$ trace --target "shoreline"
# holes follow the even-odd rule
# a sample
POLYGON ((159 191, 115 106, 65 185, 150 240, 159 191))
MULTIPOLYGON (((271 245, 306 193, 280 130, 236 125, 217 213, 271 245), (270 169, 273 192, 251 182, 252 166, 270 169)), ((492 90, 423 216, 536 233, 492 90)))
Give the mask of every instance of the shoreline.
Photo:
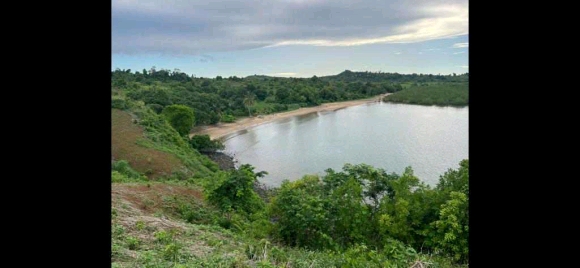
POLYGON ((212 140, 216 139, 220 139, 226 136, 239 131, 248 129, 263 124, 272 122, 278 120, 315 112, 334 111, 345 108, 373 102, 382 101, 382 98, 393 93, 386 93, 371 98, 339 102, 326 103, 312 107, 303 107, 296 110, 265 115, 260 118, 258 116, 242 118, 231 123, 219 123, 215 125, 203 126, 193 128, 189 135, 191 138, 195 135, 209 135, 212 140))

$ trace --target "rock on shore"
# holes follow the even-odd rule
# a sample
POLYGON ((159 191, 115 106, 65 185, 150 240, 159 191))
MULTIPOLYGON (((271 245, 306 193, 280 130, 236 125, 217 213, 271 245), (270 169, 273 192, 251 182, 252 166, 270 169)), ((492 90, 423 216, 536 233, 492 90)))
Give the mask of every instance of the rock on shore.
POLYGON ((204 154, 210 158, 210 159, 218 164, 219 168, 226 171, 235 169, 235 160, 230 156, 224 153, 220 152, 206 152, 202 154, 204 154))

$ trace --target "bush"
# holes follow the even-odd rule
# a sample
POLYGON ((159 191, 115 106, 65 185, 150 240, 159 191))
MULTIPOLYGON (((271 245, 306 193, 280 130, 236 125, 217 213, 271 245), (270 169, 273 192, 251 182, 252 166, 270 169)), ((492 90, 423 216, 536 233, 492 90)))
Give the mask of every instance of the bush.
POLYGON ((261 177, 267 173, 263 171, 254 174, 254 167, 248 164, 244 164, 239 169, 228 172, 227 175, 222 178, 216 177, 216 179, 220 179, 216 188, 214 189, 209 189, 208 200, 219 207, 223 211, 228 211, 232 210, 249 213, 250 214, 263 209, 265 205, 264 203, 256 193, 253 188, 254 182, 257 181, 257 177, 261 177))
POLYGON ((152 104, 147 104, 148 107, 152 109, 155 113, 160 114, 163 110, 164 107, 161 105, 154 103, 150 103, 152 104))
POLYGON ((236 117, 232 115, 228 114, 224 114, 223 116, 222 114, 220 121, 223 122, 230 123, 235 121, 236 119, 236 117))
POLYGON ((112 164, 112 181, 115 182, 141 181, 147 181, 147 177, 136 171, 131 168, 128 162, 124 160, 116 161, 112 164))
POLYGON ((201 152, 214 152, 217 150, 223 150, 225 147, 221 141, 217 140, 211 140, 209 135, 194 135, 189 141, 190 145, 195 149, 201 152))
POLYGON ((287 105, 287 110, 290 110, 288 111, 299 109, 301 107, 300 104, 299 104, 293 103, 295 104, 291 104, 287 105))
POLYGON ((193 110, 189 107, 184 105, 171 105, 164 108, 162 112, 163 115, 170 124, 179 134, 183 136, 188 135, 195 122, 195 118, 193 110))
POLYGON ((123 99, 117 98, 113 98, 111 102, 111 108, 120 109, 120 110, 124 110, 128 108, 126 101, 123 99))

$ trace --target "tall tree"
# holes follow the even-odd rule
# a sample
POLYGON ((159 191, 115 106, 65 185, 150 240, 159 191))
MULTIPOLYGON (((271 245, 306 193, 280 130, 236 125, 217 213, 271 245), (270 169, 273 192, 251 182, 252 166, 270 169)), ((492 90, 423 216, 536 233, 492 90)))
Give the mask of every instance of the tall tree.
POLYGON ((244 105, 248 110, 249 116, 251 117, 250 107, 254 105, 255 103, 255 95, 251 93, 250 93, 246 95, 243 101, 244 105))

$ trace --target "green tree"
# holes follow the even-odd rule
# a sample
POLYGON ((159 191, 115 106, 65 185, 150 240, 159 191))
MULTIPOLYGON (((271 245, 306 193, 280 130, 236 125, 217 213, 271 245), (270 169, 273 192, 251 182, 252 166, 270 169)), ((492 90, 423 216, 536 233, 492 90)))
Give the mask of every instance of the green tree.
POLYGON ((217 140, 211 140, 209 135, 195 135, 189 140, 190 144, 192 147, 200 152, 214 152, 217 150, 222 150, 226 147, 224 145, 221 141, 217 140))
POLYGON ((224 211, 228 211, 233 210, 241 212, 252 213, 262 210, 265 206, 263 202, 254 190, 254 184, 257 180, 258 177, 262 177, 268 173, 264 171, 254 172, 254 167, 248 164, 243 164, 239 169, 228 172, 225 178, 215 178, 219 180, 217 187, 208 194, 208 200, 219 207, 224 211))
POLYGON ((464 262, 468 262, 469 246, 469 228, 468 205, 468 198, 464 193, 452 191, 450 194, 451 199, 441 206, 440 219, 432 223, 436 233, 435 239, 436 247, 452 257, 455 261, 464 262))
POLYGON ((325 198, 321 195, 323 190, 321 182, 317 175, 307 175, 300 179, 292 182, 285 180, 282 184, 277 195, 272 200, 269 209, 270 216, 278 221, 274 233, 278 237, 287 244, 291 246, 307 247, 313 249, 334 248, 335 244, 332 238, 328 235, 329 223, 327 219, 329 215, 327 203, 329 199, 325 198))
POLYGON ((187 135, 190 131, 195 122, 194 111, 190 107, 183 105, 175 104, 177 105, 171 105, 167 106, 163 109, 162 114, 170 124, 179 134, 183 136, 187 135))
POLYGON ((416 219, 421 219, 423 211, 419 208, 423 207, 422 196, 424 191, 427 187, 415 176, 411 167, 407 167, 402 175, 397 179, 389 181, 390 193, 383 198, 380 205, 379 227, 383 235, 388 236, 409 244, 414 244, 417 240, 417 230, 420 226, 420 222, 417 222, 416 219))
POLYGON ((251 118, 251 116, 250 107, 254 105, 255 103, 255 95, 251 93, 250 93, 246 95, 243 101, 244 107, 245 105, 248 110, 248 113, 251 118))
POLYGON ((428 246, 442 251, 447 255, 451 256, 455 261, 464 262, 468 262, 469 214, 469 159, 464 159, 459 164, 459 169, 450 169, 442 175, 436 187, 435 200, 433 204, 437 206, 436 210, 431 209, 431 213, 435 213, 435 220, 432 215, 430 218, 430 228, 424 233, 430 238, 425 241, 428 246))
POLYGON ((363 205, 364 201, 362 193, 362 186, 352 176, 340 187, 334 191, 330 199, 331 207, 331 216, 333 229, 331 235, 338 244, 344 248, 358 243, 365 242, 366 234, 369 229, 368 214, 368 207, 363 205))

